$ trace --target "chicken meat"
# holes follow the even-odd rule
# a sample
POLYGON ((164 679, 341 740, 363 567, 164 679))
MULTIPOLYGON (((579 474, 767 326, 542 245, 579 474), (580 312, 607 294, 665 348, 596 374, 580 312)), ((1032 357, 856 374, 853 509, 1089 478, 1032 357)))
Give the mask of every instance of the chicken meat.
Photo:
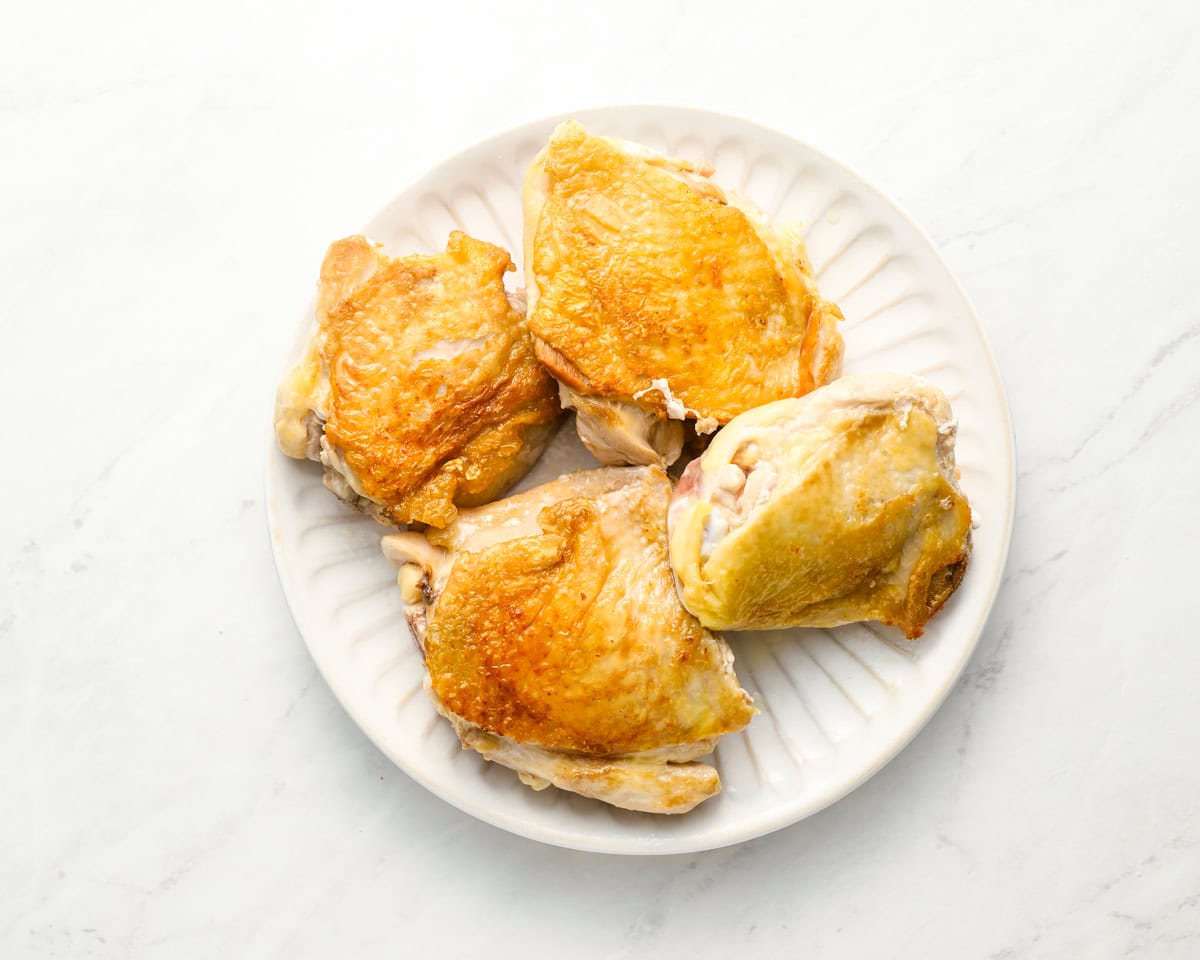
POLYGON ((720 736, 744 728, 755 711, 732 670, 732 654, 723 640, 707 631, 680 604, 667 558, 666 517, 671 485, 660 467, 625 467, 577 472, 488 506, 462 510, 446 529, 384 537, 383 551, 396 564, 407 617, 426 658, 427 688, 438 711, 449 720, 464 746, 518 772, 521 780, 537 790, 550 785, 632 810, 682 814, 721 789, 716 769, 698 759, 711 751, 720 736))
POLYGON ((602 463, 669 464, 680 454, 684 420, 692 420, 698 433, 706 435, 738 414, 770 401, 804 394, 838 376, 843 350, 837 306, 820 299, 798 229, 775 229, 754 205, 712 183, 709 168, 655 154, 637 144, 591 135, 578 122, 561 123, 528 169, 523 190, 525 266, 530 325, 539 358, 561 383, 563 404, 576 410, 579 436, 602 463))
POLYGON ((873 619, 899 628, 915 639, 960 583, 970 554, 971 511, 957 481, 954 457, 956 427, 947 398, 932 385, 913 377, 884 374, 849 375, 800 399, 778 401, 740 415, 719 432, 703 455, 686 466, 669 511, 670 555, 684 605, 711 629, 753 630, 800 626, 826 627, 873 619))
POLYGON ((453 520, 457 507, 480 504, 501 495, 532 466, 551 435, 560 412, 555 384, 537 361, 523 314, 505 292, 503 277, 514 266, 505 250, 456 231, 450 235, 445 253, 391 258, 359 235, 332 244, 321 267, 314 331, 301 362, 286 376, 277 394, 275 426, 280 447, 288 456, 319 460, 325 468, 324 484, 340 498, 385 523, 419 523, 442 527, 453 520))

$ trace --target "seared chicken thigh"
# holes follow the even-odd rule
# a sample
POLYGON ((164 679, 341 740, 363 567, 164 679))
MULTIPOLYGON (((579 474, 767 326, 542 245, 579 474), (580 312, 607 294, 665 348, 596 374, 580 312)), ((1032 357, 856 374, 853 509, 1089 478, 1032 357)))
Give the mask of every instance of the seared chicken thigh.
POLYGON ((539 358, 562 384, 564 405, 576 408, 579 435, 598 458, 607 463, 671 463, 680 453, 683 419, 694 420, 698 433, 709 433, 741 412, 773 400, 801 395, 838 376, 842 353, 837 307, 820 299, 798 231, 773 229, 758 209, 709 182, 707 169, 652 153, 637 145, 591 135, 576 122, 562 123, 528 169, 524 188, 525 260, 530 325, 539 358))
POLYGON ((338 497, 387 523, 417 522, 441 527, 453 520, 457 506, 480 504, 501 495, 532 466, 550 436, 559 412, 555 384, 537 362, 523 317, 506 296, 502 277, 514 268, 505 250, 455 231, 443 254, 393 259, 358 235, 332 244, 321 267, 314 335, 300 364, 290 372, 278 390, 275 425, 280 447, 288 456, 318 460, 325 466, 325 483, 338 497))
POLYGON ((660 468, 607 468, 574 473, 505 500, 461 512, 446 529, 384 537, 383 552, 397 564, 408 618, 424 652, 430 694, 439 712, 450 721, 464 745, 519 773, 522 781, 538 790, 549 784, 628 809, 662 813, 683 813, 721 789, 715 768, 695 760, 711 751, 719 736, 745 727, 754 711, 749 697, 738 685, 727 645, 700 625, 679 603, 667 557, 666 514, 671 485, 660 468))
POLYGON ((803 626, 825 627, 874 619, 901 628, 909 638, 917 637, 961 581, 970 551, 971 511, 956 479, 953 453, 956 425, 944 394, 918 378, 885 374, 849 375, 803 398, 774 402, 739 416, 720 431, 704 454, 686 467, 670 506, 670 555, 685 606, 711 629, 764 629, 803 626))

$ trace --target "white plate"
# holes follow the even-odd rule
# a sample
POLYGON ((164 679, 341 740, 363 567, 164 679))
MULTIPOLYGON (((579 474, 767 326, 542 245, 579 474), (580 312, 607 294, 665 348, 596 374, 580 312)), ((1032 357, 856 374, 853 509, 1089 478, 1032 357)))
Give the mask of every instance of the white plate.
MULTIPOLYGON (((701 111, 656 107, 622 107, 573 114, 593 131, 633 140, 669 154, 712 162, 718 182, 744 192, 778 222, 801 221, 824 296, 839 303, 845 314, 846 370, 884 369, 923 375, 948 393, 959 421, 958 461, 977 522, 972 560, 962 585, 920 641, 908 645, 897 631, 872 625, 731 636, 739 676, 761 711, 745 732, 722 739, 715 754, 724 792, 688 814, 674 818, 627 812, 552 789, 537 793, 521 785, 513 773, 463 749, 422 692, 422 662, 402 617, 394 570, 377 548, 382 527, 351 512, 322 487, 318 465, 286 459, 272 442, 267 465, 267 503, 276 562, 295 619, 321 672, 356 723, 403 771, 447 801, 489 823, 537 840, 587 850, 633 854, 686 852, 732 844, 791 824, 843 797, 893 757, 930 718, 965 667, 996 594, 1010 539, 1014 484, 1012 432, 1003 389, 986 340, 960 287, 926 236, 882 193, 829 157, 791 138, 745 121, 701 111)), ((454 227, 506 247, 520 266, 520 184, 525 167, 559 119, 542 120, 489 139, 443 163, 397 197, 363 229, 395 254, 440 250, 454 227)), ((567 424, 522 488, 595 464, 567 424)), ((310 322, 307 315, 298 322, 297 351, 310 322)))

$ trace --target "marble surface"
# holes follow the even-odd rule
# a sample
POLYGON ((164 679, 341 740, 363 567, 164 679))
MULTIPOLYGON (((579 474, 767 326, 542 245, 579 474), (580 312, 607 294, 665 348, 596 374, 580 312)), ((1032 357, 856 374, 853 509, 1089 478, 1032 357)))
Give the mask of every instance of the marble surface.
POLYGON ((0 956, 97 957, 687 956, 1009 958, 1200 957, 1200 650, 1192 618, 1200 475, 1200 297, 1195 294, 1200 17, 1192 3, 931 5, 653 4, 460 6, 217 3, 23 5, 8 12, 0 36, 0 302, 6 353, 0 396, 9 415, 0 601, 0 956), (1009 388, 1021 463, 1015 535, 1003 591, 969 670, 927 729, 874 779, 826 812, 767 838, 703 855, 635 860, 557 850, 499 832, 443 804, 390 765, 350 722, 313 669, 277 586, 263 516, 262 474, 274 377, 323 249, 440 157, 495 130, 560 110, 636 101, 682 103, 745 115, 817 144, 883 186, 930 231, 976 304, 1009 388))

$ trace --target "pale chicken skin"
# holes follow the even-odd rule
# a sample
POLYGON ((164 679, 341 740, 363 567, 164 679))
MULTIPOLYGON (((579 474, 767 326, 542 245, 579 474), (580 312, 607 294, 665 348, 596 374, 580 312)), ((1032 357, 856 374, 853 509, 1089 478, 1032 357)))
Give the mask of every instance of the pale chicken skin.
POLYGON ((464 745, 518 772, 524 782, 538 789, 549 784, 624 808, 657 813, 682 813, 720 790, 717 771, 696 759, 710 752, 720 736, 744 728, 754 712, 750 698, 739 686, 726 643, 703 628, 679 603, 667 557, 666 514, 671 485, 660 468, 605 468, 571 474, 522 494, 482 507, 462 511, 447 529, 384 537, 383 550, 398 566, 407 615, 425 655, 429 690, 439 712, 450 720, 464 745))
POLYGON ((444 525, 453 521, 457 507, 482 503, 501 495, 532 466, 551 435, 560 412, 556 385, 537 361, 524 317, 506 295, 502 278, 515 267, 505 250, 455 231, 442 254, 392 258, 359 235, 332 244, 321 267, 314 333, 300 364, 288 374, 278 391, 275 426, 281 449, 290 456, 318 460, 325 466, 325 484, 340 498, 386 523, 444 525))
POLYGON ((846 376, 803 398, 774 402, 737 417, 717 434, 706 452, 686 467, 669 509, 670 555, 684 604, 710 629, 756 630, 795 627, 827 627, 870 619, 898 627, 914 639, 962 581, 970 551, 971 510, 957 480, 954 459, 955 422, 944 394, 918 378, 886 374, 846 376))
POLYGON ((724 192, 707 178, 708 169, 653 154, 639 146, 588 134, 577 122, 561 123, 529 168, 524 185, 525 263, 530 325, 539 358, 564 386, 564 404, 576 408, 581 439, 598 458, 607 463, 670 463, 680 453, 683 420, 694 420, 697 432, 707 434, 745 410, 777 399, 802 395, 839 375, 843 345, 836 327, 841 312, 820 297, 797 230, 775 230, 752 204, 724 192))

